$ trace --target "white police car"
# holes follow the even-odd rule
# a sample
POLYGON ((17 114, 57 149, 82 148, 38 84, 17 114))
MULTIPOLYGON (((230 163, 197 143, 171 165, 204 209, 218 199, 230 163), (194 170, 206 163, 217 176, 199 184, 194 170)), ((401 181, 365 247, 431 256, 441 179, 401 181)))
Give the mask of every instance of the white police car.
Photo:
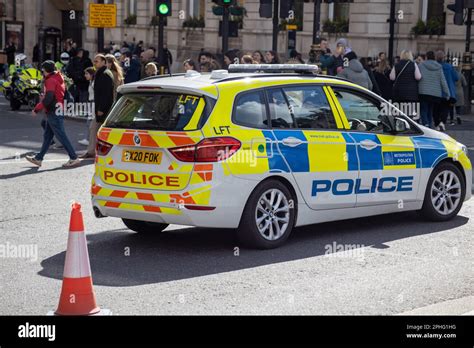
POLYGON ((430 220, 445 221, 458 214, 464 200, 471 198, 472 169, 465 147, 447 135, 418 125, 375 94, 345 80, 314 74, 314 67, 305 65, 277 66, 240 65, 231 67, 234 71, 215 71, 209 75, 192 72, 172 76, 151 78, 122 86, 119 91, 122 95, 99 132, 95 172, 91 189, 94 211, 98 217, 108 216, 121 218, 128 227, 138 232, 159 233, 170 224, 237 229, 239 238, 247 245, 259 248, 272 248, 281 245, 288 237, 295 226, 418 209, 430 220), (276 75, 275 70, 285 71, 276 75))

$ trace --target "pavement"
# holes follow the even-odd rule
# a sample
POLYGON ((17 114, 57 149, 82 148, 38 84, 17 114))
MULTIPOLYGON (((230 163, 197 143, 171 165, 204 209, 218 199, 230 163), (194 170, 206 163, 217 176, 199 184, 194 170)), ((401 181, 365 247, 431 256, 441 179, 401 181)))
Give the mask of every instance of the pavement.
MULTIPOLYGON (((145 238, 128 230, 118 218, 95 219, 91 208, 89 191, 93 167, 92 161, 84 161, 80 167, 65 170, 59 167, 68 157, 60 149, 48 153, 41 169, 34 168, 24 159, 25 155, 39 149, 42 135, 39 117, 34 118, 27 111, 10 112, 5 101, 0 98, 0 246, 30 246, 38 252, 25 257, 3 257, 0 269, 0 314, 8 315, 31 314, 43 315, 57 307, 65 258, 71 201, 76 200, 82 203, 95 291, 99 305, 112 311, 114 315, 127 314, 303 314, 330 315, 354 314, 377 315, 406 314, 474 314, 474 257, 472 250, 474 243, 474 200, 466 201, 458 216, 449 222, 437 223, 423 221, 416 213, 410 212, 313 225, 295 229, 287 244, 278 249, 263 251, 240 248, 233 230, 194 228, 172 225, 159 235, 145 238), (336 246, 344 246, 347 252, 335 252, 336 246)), ((448 132, 472 149, 474 145, 474 122, 467 115, 464 125, 451 127, 448 132)), ((86 135, 85 123, 66 121, 67 132, 78 150, 85 149, 76 142, 86 135)))

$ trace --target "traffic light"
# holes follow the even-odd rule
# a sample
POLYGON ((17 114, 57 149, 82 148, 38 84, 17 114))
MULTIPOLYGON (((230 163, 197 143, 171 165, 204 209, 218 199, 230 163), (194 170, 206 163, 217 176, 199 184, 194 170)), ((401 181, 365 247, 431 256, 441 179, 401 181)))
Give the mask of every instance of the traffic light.
POLYGON ((159 16, 171 16, 172 9, 171 8, 171 0, 157 0, 156 5, 156 15, 159 16))
POLYGON ((456 3, 447 5, 448 9, 455 12, 454 17, 454 24, 457 25, 463 25, 464 23, 464 0, 455 0, 455 2, 456 3))
POLYGON ((280 4, 280 18, 285 19, 289 17, 289 13, 293 8, 293 0, 287 0, 285 1, 281 1, 280 4))
POLYGON ((219 6, 232 6, 236 5, 236 0, 212 0, 212 2, 217 4, 219 6))
POLYGON ((261 18, 272 18, 272 12, 273 0, 260 0, 259 14, 261 18))

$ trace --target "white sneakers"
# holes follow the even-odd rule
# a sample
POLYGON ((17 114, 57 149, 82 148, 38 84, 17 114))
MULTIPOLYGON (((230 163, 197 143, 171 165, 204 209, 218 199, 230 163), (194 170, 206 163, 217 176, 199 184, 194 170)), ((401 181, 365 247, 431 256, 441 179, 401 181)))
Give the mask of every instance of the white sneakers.
POLYGON ((89 143, 88 139, 81 139, 83 140, 79 140, 78 143, 82 145, 87 146, 89 145, 89 143))

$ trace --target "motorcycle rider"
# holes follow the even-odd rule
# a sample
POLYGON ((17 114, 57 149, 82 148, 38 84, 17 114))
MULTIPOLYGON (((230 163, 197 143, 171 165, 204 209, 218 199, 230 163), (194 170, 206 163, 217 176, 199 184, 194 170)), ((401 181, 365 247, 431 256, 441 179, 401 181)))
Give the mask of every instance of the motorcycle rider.
POLYGON ((63 113, 65 89, 65 84, 62 76, 55 68, 55 62, 48 60, 42 64, 42 68, 44 79, 44 95, 42 100, 37 105, 33 111, 33 116, 39 112, 44 110, 46 114, 46 126, 44 131, 42 147, 39 153, 35 155, 29 155, 24 158, 39 167, 42 165, 42 161, 50 146, 54 135, 61 142, 68 153, 70 160, 62 165, 63 168, 69 168, 77 166, 80 162, 66 134, 64 127, 64 118, 63 113))
POLYGON ((63 75, 66 75, 66 68, 70 61, 70 57, 68 53, 67 52, 63 52, 60 56, 60 60, 55 63, 56 70, 60 71, 63 75))

